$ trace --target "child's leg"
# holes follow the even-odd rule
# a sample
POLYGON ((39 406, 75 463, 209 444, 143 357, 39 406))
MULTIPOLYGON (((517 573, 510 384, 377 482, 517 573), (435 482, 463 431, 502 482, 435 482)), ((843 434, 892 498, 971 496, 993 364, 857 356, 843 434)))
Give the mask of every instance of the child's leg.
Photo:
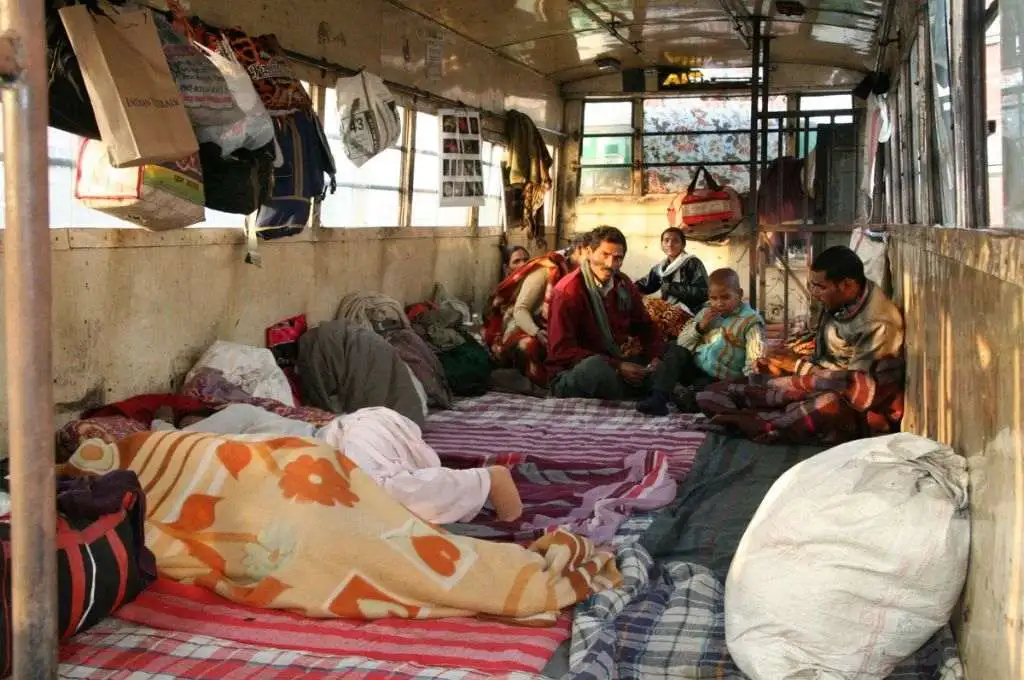
POLYGON ((637 404, 637 408, 641 413, 664 416, 668 414, 668 403, 674 391, 676 385, 682 382, 688 382, 696 368, 692 352, 677 345, 673 345, 668 348, 654 372, 651 382, 652 388, 649 394, 637 404))

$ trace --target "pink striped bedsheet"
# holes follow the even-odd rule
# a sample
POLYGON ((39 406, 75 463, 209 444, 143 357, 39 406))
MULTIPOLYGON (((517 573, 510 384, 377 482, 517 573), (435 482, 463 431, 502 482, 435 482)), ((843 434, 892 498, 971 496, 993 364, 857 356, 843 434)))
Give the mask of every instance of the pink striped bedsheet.
POLYGON ((516 523, 501 523, 487 509, 471 523, 453 527, 457 532, 481 538, 527 542, 560 525, 599 542, 609 542, 622 522, 633 512, 654 510, 674 500, 676 481, 687 474, 705 434, 692 430, 697 417, 677 414, 666 418, 648 418, 636 412, 634 404, 573 400, 544 400, 527 397, 493 394, 458 402, 454 410, 431 414, 423 434, 447 466, 509 465, 524 502, 524 514, 516 523))

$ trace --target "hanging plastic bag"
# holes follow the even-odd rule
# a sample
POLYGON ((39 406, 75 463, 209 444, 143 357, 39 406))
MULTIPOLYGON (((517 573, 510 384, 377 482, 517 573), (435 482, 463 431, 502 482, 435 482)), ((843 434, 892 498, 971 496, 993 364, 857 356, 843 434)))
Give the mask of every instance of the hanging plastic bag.
POLYGON ((152 13, 164 54, 172 76, 180 91, 182 100, 193 126, 197 130, 204 127, 231 125, 244 120, 245 114, 238 105, 222 74, 207 57, 194 46, 192 42, 173 29, 172 24, 157 13, 152 13))
POLYGON ((363 71, 354 76, 338 79, 336 86, 339 117, 341 124, 341 135, 347 157, 356 167, 360 167, 384 150, 395 144, 401 136, 402 123, 395 99, 380 77, 363 71))
POLYGON ((244 114, 244 118, 233 124, 218 126, 206 126, 196 130, 196 136, 200 143, 213 143, 220 147, 222 156, 226 157, 242 148, 255 151, 275 141, 274 125, 246 70, 236 59, 214 51, 198 43, 193 43, 194 47, 204 54, 223 77, 235 102, 244 114))

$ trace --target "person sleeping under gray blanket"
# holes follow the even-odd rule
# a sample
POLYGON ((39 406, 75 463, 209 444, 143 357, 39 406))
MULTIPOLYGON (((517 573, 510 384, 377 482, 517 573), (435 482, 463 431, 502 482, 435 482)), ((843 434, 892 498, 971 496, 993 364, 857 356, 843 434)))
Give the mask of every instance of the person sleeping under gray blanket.
POLYGON ((338 414, 353 412, 363 408, 382 406, 392 409, 422 427, 425 422, 423 406, 408 368, 394 348, 375 332, 343 320, 325 321, 307 332, 300 338, 297 368, 303 399, 306 404, 338 414))

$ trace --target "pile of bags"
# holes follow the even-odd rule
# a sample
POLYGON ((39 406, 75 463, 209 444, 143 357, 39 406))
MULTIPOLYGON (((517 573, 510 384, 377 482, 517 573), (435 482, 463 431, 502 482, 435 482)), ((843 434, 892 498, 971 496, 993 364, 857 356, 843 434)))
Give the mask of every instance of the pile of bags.
POLYGON ((206 209, 254 216, 263 238, 296 234, 308 223, 312 198, 324 196, 328 183, 334 188, 335 163, 308 94, 291 72, 285 55, 273 35, 249 36, 237 29, 214 29, 197 19, 170 15, 125 2, 50 0, 47 4, 47 27, 50 71, 50 124, 85 138, 80 148, 75 185, 76 198, 88 206, 157 231, 202 223, 206 209))

